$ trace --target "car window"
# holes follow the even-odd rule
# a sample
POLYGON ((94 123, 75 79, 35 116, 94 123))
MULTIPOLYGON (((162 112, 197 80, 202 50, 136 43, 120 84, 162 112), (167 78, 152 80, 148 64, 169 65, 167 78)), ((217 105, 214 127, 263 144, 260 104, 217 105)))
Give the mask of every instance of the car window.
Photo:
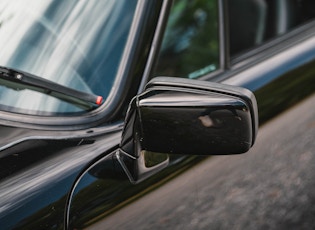
MULTIPOLYGON (((25 1, 21 0, 2 0, 0 7, 0 66, 20 70, 86 93, 102 96, 105 100, 112 87, 125 46, 138 0, 109 0, 95 1, 83 0, 79 1, 73 0, 68 1, 36 0, 25 1)), ((15 84, 10 84, 0 79, 0 110, 36 115, 57 114, 69 115, 75 113, 86 112, 86 108, 52 96, 47 93, 40 92, 15 84)))
POLYGON ((212 72, 219 68, 219 44, 218 21, 218 3, 214 0, 175 0, 172 7, 164 35, 161 49, 155 71, 153 76, 168 76, 192 78, 196 78, 212 72))
POLYGON ((287 33, 298 26, 302 25, 315 17, 315 1, 311 0, 227 0, 227 7, 229 27, 230 54, 232 57, 240 54, 258 46, 280 35, 287 33))

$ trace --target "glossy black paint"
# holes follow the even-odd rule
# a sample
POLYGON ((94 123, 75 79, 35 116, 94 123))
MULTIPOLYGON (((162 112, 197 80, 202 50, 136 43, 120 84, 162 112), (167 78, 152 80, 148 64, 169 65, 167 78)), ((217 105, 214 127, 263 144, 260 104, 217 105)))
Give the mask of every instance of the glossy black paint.
POLYGON ((244 153, 254 144, 258 127, 258 114, 256 100, 251 92, 243 88, 195 80, 159 77, 149 82, 144 93, 137 96, 131 101, 126 118, 119 151, 116 156, 132 183, 138 183, 167 167, 169 160, 166 154, 203 155, 234 154, 244 153), (154 159, 154 164, 148 167, 146 158, 150 155, 164 156, 154 159))
MULTIPOLYGON (((113 125, 101 125, 97 128, 81 126, 81 130, 69 131, 44 130, 40 130, 33 125, 24 125, 19 127, 16 122, 1 114, 1 124, 0 129, 1 141, 0 163, 1 167, 0 190, 0 223, 1 229, 79 229, 89 227, 97 229, 100 222, 109 229, 118 229, 120 225, 115 225, 113 219, 119 220, 120 215, 127 215, 119 210, 139 201, 147 194, 198 162, 204 158, 169 155, 168 166, 158 173, 137 184, 130 183, 130 179, 121 166, 118 151, 121 140, 122 128, 121 123, 113 125)), ((247 87, 255 92, 258 104, 261 122, 266 122, 280 112, 297 103, 303 98, 315 91, 314 42, 313 38, 314 30, 309 29, 307 37, 299 38, 293 37, 293 42, 286 46, 281 44, 273 47, 273 51, 267 52, 263 55, 257 54, 243 62, 236 63, 231 70, 227 70, 223 75, 218 77, 217 81, 224 81, 231 84, 247 87), (296 49, 302 51, 297 54, 296 49)), ((123 97, 130 99, 134 95, 141 79, 126 78, 126 85, 133 83, 130 91, 123 93, 123 97)), ((147 56, 140 57, 136 54, 133 67, 142 73, 147 56), (135 63, 140 64, 137 69, 135 63), (137 62, 138 58, 142 60, 137 62)), ((130 221, 141 220, 141 215, 134 216, 130 213, 130 221)), ((120 105, 119 110, 124 111, 129 101, 125 101, 120 105)), ((152 160, 158 164, 167 160, 162 158, 152 160)), ((142 49, 139 41, 136 52, 141 53, 142 49)), ((120 120, 116 117, 122 117, 121 112, 116 112, 115 120, 120 120)), ((97 124, 98 119, 92 119, 92 127, 97 124)), ((57 120, 48 125, 44 122, 48 127, 56 124, 57 120)), ((160 11, 157 5, 155 13, 160 11)))
POLYGON ((249 91, 243 88, 228 86, 221 84, 186 79, 170 78, 156 78, 151 81, 146 88, 146 91, 133 99, 127 115, 126 124, 126 128, 123 133, 121 149, 132 156, 137 157, 142 150, 161 153, 196 155, 245 153, 253 144, 256 136, 258 125, 258 114, 256 102, 254 95, 249 91))
POLYGON ((145 99, 140 99, 139 111, 140 115, 141 123, 139 142, 142 149, 154 152, 191 155, 192 154, 202 155, 215 154, 233 154, 246 152, 252 146, 252 124, 248 106, 242 101, 232 97, 221 98, 220 95, 200 95, 193 93, 177 92, 173 90, 161 92, 151 92, 155 95, 145 99), (182 101, 177 105, 172 104, 176 101, 182 101), (165 103, 164 99, 168 101, 161 106, 160 102, 165 103))
POLYGON ((94 159, 98 158, 112 148, 115 141, 119 140, 120 132, 106 131, 102 131, 108 135, 92 134, 88 134, 79 138, 72 138, 60 136, 57 140, 52 137, 31 137, 27 140, 22 141, 2 151, 1 160, 1 174, 0 187, 1 197, 0 202, 1 212, 0 216, 2 229, 35 229, 58 229, 63 228, 64 222, 64 211, 67 201, 68 194, 75 180, 82 170, 94 159))

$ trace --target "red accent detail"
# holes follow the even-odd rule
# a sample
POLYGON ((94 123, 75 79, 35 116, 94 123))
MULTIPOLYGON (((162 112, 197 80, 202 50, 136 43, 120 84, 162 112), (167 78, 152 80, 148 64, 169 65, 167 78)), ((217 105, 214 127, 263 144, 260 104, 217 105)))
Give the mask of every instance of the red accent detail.
POLYGON ((101 105, 103 100, 103 97, 102 96, 98 96, 96 100, 96 104, 99 105, 101 105))

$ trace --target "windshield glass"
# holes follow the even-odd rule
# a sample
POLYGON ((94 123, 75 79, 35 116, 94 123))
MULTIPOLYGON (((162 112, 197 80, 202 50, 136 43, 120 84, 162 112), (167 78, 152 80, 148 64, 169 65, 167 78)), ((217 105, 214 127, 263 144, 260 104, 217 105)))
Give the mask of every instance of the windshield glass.
MULTIPOLYGON (((36 75, 65 86, 81 91, 102 96, 105 100, 112 87, 127 39, 136 6, 136 0, 79 0, 58 1, 54 0, 2 0, 0 7, 0 66, 8 67, 36 75)), ((85 112, 85 109, 73 104, 34 90, 9 87, 0 83, 0 110, 32 114, 44 115, 59 114, 69 114, 85 112)))

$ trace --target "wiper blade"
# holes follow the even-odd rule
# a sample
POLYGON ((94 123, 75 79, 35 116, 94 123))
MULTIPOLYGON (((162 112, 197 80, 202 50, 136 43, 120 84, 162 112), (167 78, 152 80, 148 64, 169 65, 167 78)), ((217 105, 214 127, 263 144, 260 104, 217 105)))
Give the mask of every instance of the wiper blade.
POLYGON ((102 104, 103 100, 102 96, 99 96, 73 89, 40 77, 24 72, 10 68, 0 66, 0 78, 7 81, 16 83, 21 86, 16 88, 30 89, 47 94, 68 102, 77 104, 82 105, 88 107, 95 106, 99 106, 102 104))

